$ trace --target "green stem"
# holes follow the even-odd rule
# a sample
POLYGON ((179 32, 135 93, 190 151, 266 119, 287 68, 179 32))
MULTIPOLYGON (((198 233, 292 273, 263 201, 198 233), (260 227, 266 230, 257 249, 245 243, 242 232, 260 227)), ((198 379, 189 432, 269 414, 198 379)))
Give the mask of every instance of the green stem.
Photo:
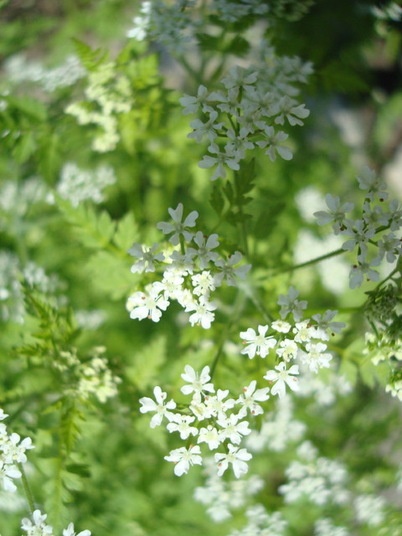
POLYGON ((239 214, 241 217, 238 225, 241 243, 243 250, 245 256, 248 257, 249 253, 248 243, 247 239, 247 235, 246 220, 243 208, 241 189, 239 183, 240 178, 238 173, 235 171, 233 172, 234 177, 235 197, 238 208, 239 214))
POLYGON ((24 468, 22 463, 18 463, 19 469, 21 473, 21 479, 23 487, 28 503, 30 511, 33 513, 35 509, 35 505, 33 495, 28 482, 24 468))
POLYGON ((210 368, 210 373, 211 379, 213 378, 217 365, 222 355, 224 345, 228 337, 228 335, 234 323, 237 322, 243 308, 246 298, 245 294, 239 289, 237 294, 233 308, 234 309, 234 313, 222 332, 219 340, 218 347, 210 368))
POLYGON ((293 271, 299 269, 318 263, 322 261, 336 256, 341 254, 345 252, 345 250, 341 248, 333 251, 305 262, 286 268, 280 269, 272 275, 275 275, 293 271))

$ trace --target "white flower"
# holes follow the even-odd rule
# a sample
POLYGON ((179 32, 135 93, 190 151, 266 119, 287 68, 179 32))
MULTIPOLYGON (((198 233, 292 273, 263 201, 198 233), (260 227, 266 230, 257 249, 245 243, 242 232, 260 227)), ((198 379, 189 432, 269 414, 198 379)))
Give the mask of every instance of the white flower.
POLYGON ((198 434, 198 429, 190 424, 195 421, 195 417, 182 415, 178 414, 173 414, 167 426, 167 430, 171 433, 177 430, 180 434, 181 439, 186 440, 190 435, 194 436, 198 434))
POLYGON ((297 344, 294 340, 288 339, 287 338, 280 342, 279 347, 276 351, 276 354, 281 357, 284 361, 288 362, 292 359, 296 358, 299 352, 299 348, 297 344))
POLYGON ((222 441, 222 439, 217 429, 211 425, 206 426, 208 427, 202 427, 199 432, 198 443, 205 442, 208 446, 210 450, 214 450, 218 448, 218 447, 222 441))
POLYGON ((200 297, 198 302, 195 301, 190 303, 185 307, 185 311, 188 312, 195 311, 189 318, 189 322, 193 327, 195 324, 200 325, 205 329, 209 329, 211 326, 211 324, 214 320, 215 314, 211 312, 217 309, 215 305, 207 301, 204 297, 200 297))
POLYGON ((192 276, 191 278, 194 289, 193 291, 195 295, 208 297, 210 292, 215 290, 214 278, 212 276, 209 270, 204 270, 201 274, 197 274, 192 276))
POLYGON ((330 368, 330 362, 332 359, 332 355, 324 350, 327 350, 327 345, 320 342, 317 343, 306 343, 306 349, 307 353, 301 353, 301 362, 307 365, 311 371, 317 373, 320 368, 330 368))
POLYGON ((199 263, 201 269, 205 269, 210 261, 215 262, 218 258, 218 253, 211 251, 219 246, 218 234, 211 234, 209 237, 205 237, 201 231, 198 231, 193 238, 193 242, 194 240, 199 249, 189 248, 189 252, 198 258, 199 263))
POLYGON ((283 333, 287 333, 289 332, 291 328, 291 324, 290 324, 287 322, 282 320, 278 320, 273 322, 272 321, 271 328, 278 332, 283 333))
POLYGON ((63 530, 63 536, 91 536, 91 531, 87 530, 81 531, 77 534, 75 532, 73 523, 70 523, 67 528, 63 530))
POLYGON ((236 402, 241 406, 239 413, 239 418, 245 417, 248 411, 249 411, 251 415, 258 415, 263 414, 263 410, 261 406, 256 402, 263 402, 269 400, 269 388, 256 389, 257 382, 254 379, 248 386, 243 388, 243 394, 240 395, 236 402))
POLYGON ((274 347, 277 341, 272 336, 268 337, 264 337, 268 329, 268 325, 263 326, 259 325, 257 329, 258 329, 258 336, 253 328, 248 328, 247 331, 240 333, 240 337, 244 340, 244 343, 248 345, 240 352, 243 354, 247 354, 251 360, 256 354, 264 358, 268 355, 270 349, 274 347))
POLYGON ((225 400, 225 399, 229 393, 229 390, 224 390, 218 389, 215 395, 209 395, 205 396, 205 401, 206 407, 210 410, 211 416, 216 416, 219 418, 225 418, 227 410, 233 408, 235 404, 235 400, 231 398, 225 400))
POLYGON ((159 386, 156 386, 153 391, 155 398, 156 402, 150 398, 146 397, 141 398, 139 401, 142 405, 140 409, 140 413, 155 412, 155 414, 152 418, 150 423, 150 427, 153 428, 160 425, 165 416, 170 422, 173 418, 173 414, 169 410, 176 409, 176 403, 172 400, 171 400, 165 404, 167 393, 163 392, 159 386))
POLYGON ((229 286, 236 286, 237 284, 236 278, 244 279, 252 266, 249 264, 243 265, 236 268, 234 266, 240 262, 243 257, 240 252, 236 251, 226 260, 220 258, 215 261, 215 266, 219 269, 218 273, 214 275, 214 279, 216 286, 220 286, 224 279, 229 286))
POLYGON ((327 193, 325 197, 326 204, 330 211, 319 211, 312 214, 316 217, 318 225, 324 225, 329 223, 333 223, 333 229, 335 234, 339 234, 345 227, 346 213, 352 211, 354 207, 353 203, 345 203, 341 205, 340 198, 327 193))
POLYGON ((197 113, 201 105, 202 112, 212 112, 213 109, 207 104, 209 97, 209 93, 206 87, 202 85, 200 85, 197 91, 197 97, 186 95, 179 99, 180 104, 183 106, 183 114, 188 114, 197 113))
POLYGON ((154 272, 155 270, 155 261, 160 262, 164 260, 164 256, 162 253, 154 254, 159 244, 155 244, 151 247, 150 247, 136 243, 128 250, 129 254, 133 256, 138 258, 139 260, 134 263, 131 268, 131 273, 154 272))
POLYGON ((17 488, 16 487, 12 479, 19 479, 22 475, 20 471, 13 465, 7 464, 0 458, 0 483, 2 483, 4 490, 8 491, 15 492, 17 488))
POLYGON ((219 130, 223 127, 223 123, 215 123, 219 113, 213 110, 211 111, 207 111, 207 114, 209 114, 209 118, 204 124, 200 119, 196 119, 191 122, 190 125, 193 129, 191 133, 186 136, 189 138, 194 138, 199 143, 201 143, 204 136, 206 136, 210 142, 213 142, 217 136, 217 130, 219 130))
POLYGON ((200 447, 196 445, 197 446, 190 446, 189 450, 184 447, 179 448, 171 451, 169 455, 164 458, 166 460, 175 463, 174 472, 176 476, 181 476, 184 474, 188 473, 190 466, 195 465, 202 465, 202 460, 200 447))
POLYGON ((128 298, 126 306, 130 314, 130 318, 141 320, 147 318, 151 319, 154 322, 159 322, 162 315, 161 311, 165 311, 169 305, 169 301, 161 294, 165 289, 164 285, 160 282, 155 282, 145 287, 146 293, 139 291, 135 292, 128 298))
POLYGON ((22 519, 21 525, 21 529, 25 531, 28 536, 49 536, 53 534, 53 528, 45 523, 47 516, 46 514, 41 514, 40 510, 35 510, 32 515, 33 523, 30 519, 26 518, 22 519))
POLYGON ((186 241, 190 241, 194 234, 190 232, 187 229, 195 226, 195 222, 198 217, 198 212, 192 211, 182 223, 183 211, 183 204, 179 203, 176 209, 169 208, 168 211, 174 223, 166 222, 160 222, 157 224, 157 228, 167 235, 173 233, 169 240, 173 245, 178 245, 180 241, 180 236, 183 236, 186 241))
POLYGON ((228 444, 228 453, 218 453, 214 455, 215 460, 218 466, 218 476, 222 476, 231 463, 235 477, 239 478, 248 472, 248 465, 246 462, 250 460, 253 456, 244 448, 240 449, 232 444, 228 444))
POLYGON ((283 131, 276 132, 272 126, 268 126, 261 122, 257 122, 256 125, 262 128, 264 134, 266 138, 262 141, 258 141, 257 145, 262 148, 268 148, 265 152, 269 157, 271 161, 276 161, 276 154, 280 154, 278 155, 285 160, 291 160, 293 156, 292 152, 287 146, 283 146, 281 142, 285 141, 289 136, 283 131))
POLYGON ((32 441, 30 437, 24 438, 20 443, 20 436, 16 433, 12 433, 8 438, 8 440, 2 448, 5 462, 11 464, 15 462, 20 463, 26 463, 27 459, 25 451, 34 448, 32 441))
POLYGON ((220 432, 220 437, 224 440, 229 439, 231 443, 237 445, 241 443, 242 437, 250 434, 249 423, 248 421, 238 421, 241 417, 235 414, 232 414, 228 417, 223 417, 218 419, 217 422, 222 428, 220 432))
POLYGON ((201 395, 207 392, 214 393, 214 388, 213 384, 208 382, 211 378, 209 374, 210 370, 209 366, 205 366, 202 370, 199 376, 195 371, 190 365, 185 365, 185 372, 181 375, 182 379, 189 385, 185 385, 181 388, 181 392, 186 395, 193 393, 196 398, 200 399, 201 395))
POLYGON ((307 306, 307 301, 303 300, 301 301, 297 299, 299 293, 294 287, 290 287, 287 295, 280 295, 277 302, 281 306, 280 313, 282 319, 286 317, 291 312, 296 322, 297 321, 300 321, 303 315, 303 311, 307 306))
POLYGON ((278 395, 280 399, 285 395, 286 389, 286 384, 293 391, 297 391, 299 386, 298 385, 298 380, 295 376, 299 374, 299 369, 297 365, 292 365, 288 371, 285 364, 286 363, 281 362, 275 367, 275 371, 273 370, 268 371, 263 378, 271 382, 275 382, 270 392, 274 395, 278 395))

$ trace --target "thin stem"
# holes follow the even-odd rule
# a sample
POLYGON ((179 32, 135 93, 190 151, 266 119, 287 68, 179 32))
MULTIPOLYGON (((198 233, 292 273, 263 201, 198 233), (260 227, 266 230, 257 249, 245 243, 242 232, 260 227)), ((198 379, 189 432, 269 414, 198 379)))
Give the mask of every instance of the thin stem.
POLYGON ((345 252, 345 250, 341 248, 333 251, 305 262, 286 268, 281 269, 272 275, 280 274, 293 271, 299 269, 318 263, 329 258, 331 258, 341 254, 345 252))
POLYGON ((243 308, 245 301, 246 296, 239 288, 236 298, 233 309, 234 309, 234 313, 222 332, 219 340, 218 347, 210 368, 210 373, 211 379, 213 378, 217 365, 222 355, 223 351, 224 344, 233 325, 238 319, 243 308))
POLYGON ((35 508, 34 498, 28 482, 24 468, 22 463, 18 463, 19 468, 21 473, 21 479, 23 486, 24 491, 28 502, 29 508, 32 514, 34 512, 35 508))
POLYGON ((247 235, 246 220, 243 208, 242 197, 239 182, 240 178, 238 173, 235 170, 233 174, 234 175, 235 197, 238 206, 239 214, 241 217, 238 225, 243 251, 246 257, 248 257, 249 253, 248 243, 247 239, 247 235))

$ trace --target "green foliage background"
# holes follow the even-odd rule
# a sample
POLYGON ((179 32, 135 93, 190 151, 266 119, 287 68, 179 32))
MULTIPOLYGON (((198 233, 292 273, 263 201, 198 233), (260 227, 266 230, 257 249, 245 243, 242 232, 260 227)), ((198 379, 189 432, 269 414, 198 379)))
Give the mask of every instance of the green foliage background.
MULTIPOLYGON (((239 343, 239 331, 266 322, 266 315, 277 314, 276 298, 293 284, 309 302, 309 314, 337 308, 349 327, 334 343, 340 356, 339 369, 355 386, 353 393, 341 400, 323 416, 305 399, 295 414, 309 425, 308 435, 328 458, 340 457, 363 490, 377 492, 394 485, 392 476, 400 460, 400 404, 383 393, 390 370, 374 366, 362 353, 367 325, 364 306, 373 284, 337 296, 325 287, 314 265, 295 271, 293 253, 302 225, 317 237, 325 235, 315 224, 305 223, 294 200, 307 185, 357 201, 355 150, 345 143, 330 113, 337 105, 355 113, 364 124, 362 152, 380 174, 401 143, 401 23, 379 24, 363 10, 376 2, 330 1, 305 2, 277 1, 272 4, 268 34, 279 55, 296 55, 314 64, 315 72, 302 94, 312 112, 303 128, 290 130, 294 160, 273 162, 259 153, 241 169, 237 185, 233 180, 210 182, 210 171, 197 167, 204 149, 187 138, 190 118, 183 115, 179 100, 183 93, 195 94, 200 83, 213 88, 233 58, 246 57, 252 45, 247 29, 255 22, 251 17, 225 26, 212 18, 199 34, 200 49, 187 58, 167 59, 163 48, 124 38, 140 4, 121 0, 71 0, 60 3, 39 1, 31 3, 4 1, 0 5, 0 96, 8 105, 0 111, 0 187, 12 180, 18 192, 13 206, 0 205, 1 250, 19 261, 12 275, 20 283, 24 306, 24 324, 3 317, 0 341, 0 404, 10 416, 6 426, 24 436, 31 436, 36 447, 29 455, 28 477, 35 501, 58 532, 73 519, 77 529, 89 528, 94 535, 224 535, 245 521, 241 514, 219 526, 208 519, 203 506, 193 500, 193 489, 203 481, 197 467, 184 478, 176 478, 162 456, 178 444, 160 429, 150 430, 148 417, 139 415, 139 398, 150 395, 154 385, 161 385, 180 400, 180 373, 188 362, 195 368, 211 364, 224 341, 239 343), (129 294, 147 282, 145 277, 130 273, 132 258, 126 253, 134 241, 149 244, 162 239, 155 223, 167 220, 167 209, 180 203, 200 213, 200 227, 206 234, 219 233, 225 254, 241 249, 253 267, 253 292, 247 296, 232 288, 223 289, 215 322, 210 330, 177 323, 178 308, 171 306, 159 323, 130 321, 124 304, 129 294), (102 154, 91 149, 96 127, 80 125, 64 108, 83 98, 86 79, 48 94, 35 83, 10 83, 3 67, 9 58, 20 53, 53 69, 73 52, 90 73, 112 60, 115 78, 126 77, 134 98, 129 112, 119 114, 117 148, 102 154), (24 188, 32 177, 41 177, 49 190, 55 189, 63 165, 71 160, 85 170, 111 164, 117 177, 100 206, 88 201, 76 207, 56 194, 54 205, 24 198, 24 188), (74 396, 75 371, 60 369, 65 353, 76 353, 84 363, 99 346, 105 346, 112 373, 121 379, 117 396, 104 403, 74 396), (63 283, 47 295, 22 279, 22 271, 32 260, 63 283), (101 310, 106 318, 97 330, 80 329, 76 316, 81 310, 101 310), (241 240, 240 226, 246 225, 248 245, 241 240)), ((290 522, 289 535, 310 536, 315 512, 302 505, 284 505, 277 489, 295 449, 259 457, 251 467, 267 481, 259 499, 268 509, 283 508, 290 522)), ((257 363, 244 361, 244 356, 224 354, 215 373, 216 384, 235 390, 256 373, 257 363)), ((1 513, 0 536, 16 536, 29 509, 1 513)), ((389 508, 386 535, 398 535, 402 519, 397 503, 389 508)), ((377 529, 366 526, 355 534, 378 535, 377 529)), ((338 511, 339 522, 348 523, 347 514, 338 511)))

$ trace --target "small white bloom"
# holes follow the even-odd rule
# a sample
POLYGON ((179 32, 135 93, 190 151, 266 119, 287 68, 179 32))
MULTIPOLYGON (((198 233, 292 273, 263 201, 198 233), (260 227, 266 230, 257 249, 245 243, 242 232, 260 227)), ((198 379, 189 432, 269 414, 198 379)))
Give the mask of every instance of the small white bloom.
POLYGON ((181 376, 184 381, 188 383, 181 388, 181 392, 187 395, 194 393, 194 396, 200 400, 201 394, 205 394, 205 392, 213 393, 215 390, 213 384, 209 382, 211 378, 209 374, 210 370, 209 366, 205 366, 202 370, 199 376, 195 371, 190 365, 185 365, 185 372, 181 376))
POLYGON ((81 531, 77 534, 75 532, 73 523, 70 523, 67 528, 63 530, 63 536, 91 536, 91 531, 87 530, 81 531))
POLYGON ((35 510, 32 515, 33 522, 27 518, 22 519, 21 525, 21 529, 27 532, 27 536, 51 536, 53 533, 53 528, 45 523, 47 516, 46 514, 41 514, 40 510, 35 510))
POLYGON ((256 389, 257 382, 254 379, 249 385, 243 388, 243 394, 240 395, 236 402, 241 406, 239 413, 239 417, 242 418, 246 416, 248 411, 252 415, 258 415, 263 414, 263 408, 256 402, 263 402, 269 400, 269 388, 256 389))
POLYGON ((159 386, 156 386, 153 391, 156 402, 148 397, 144 397, 139 400, 141 404, 140 412, 143 413, 151 412, 155 412, 155 414, 152 418, 150 423, 150 427, 153 428, 160 425, 165 416, 170 422, 173 418, 173 414, 168 410, 176 409, 176 403, 172 400, 171 400, 165 404, 165 401, 167 397, 167 393, 163 392, 159 386))
POLYGON ((183 204, 179 203, 176 209, 169 208, 168 211, 174 223, 166 222, 160 222, 157 224, 157 228, 167 235, 173 233, 169 240, 174 245, 178 245, 180 241, 180 236, 183 236, 186 241, 190 241, 193 236, 192 232, 188 231, 188 228, 194 227, 196 220, 198 217, 198 212, 192 211, 182 222, 183 214, 183 204))
POLYGON ((297 391, 299 386, 298 385, 298 380, 295 376, 299 374, 299 369, 297 365, 292 365, 288 371, 284 362, 280 362, 275 368, 275 370, 270 370, 265 374, 264 379, 275 383, 271 389, 271 393, 274 395, 278 395, 280 399, 285 395, 286 389, 286 385, 293 391, 297 391))
POLYGON ((217 429, 211 425, 206 426, 208 427, 202 427, 199 432, 198 443, 202 443, 203 442, 207 444, 210 450, 214 450, 217 449, 222 441, 222 439, 217 429))
POLYGON ((198 429, 190 424, 194 422, 195 417, 182 415, 178 414, 173 414, 170 421, 167 426, 167 430, 171 433, 177 430, 180 434, 180 438, 184 440, 188 439, 190 435, 194 436, 198 434, 198 429))
POLYGON ((194 446, 190 446, 189 450, 184 447, 179 448, 171 451, 169 455, 164 458, 166 460, 175 463, 174 472, 176 476, 181 476, 187 473, 192 465, 202 465, 202 460, 200 447, 198 445, 194 446))
POLYGON ((215 314, 213 312, 217 307, 212 303, 208 302, 205 298, 201 297, 198 302, 195 301, 190 303, 186 306, 185 311, 188 312, 194 311, 194 313, 190 315, 189 320, 190 324, 193 326, 196 324, 205 329, 209 329, 211 325, 215 318, 215 314))
POLYGON ((240 336, 244 341, 247 346, 240 352, 243 354, 247 354, 251 360, 256 354, 264 358, 268 355, 270 349, 274 347, 277 341, 272 336, 266 337, 265 335, 268 329, 268 325, 263 326, 259 325, 257 329, 258 329, 258 336, 253 328, 248 328, 247 331, 240 333, 240 336))
POLYGON ((218 476, 222 476, 231 463, 235 477, 239 478, 248 472, 248 465, 246 462, 250 460, 253 456, 244 448, 240 449, 232 444, 228 444, 228 453, 218 453, 214 455, 215 460, 218 466, 218 476))

